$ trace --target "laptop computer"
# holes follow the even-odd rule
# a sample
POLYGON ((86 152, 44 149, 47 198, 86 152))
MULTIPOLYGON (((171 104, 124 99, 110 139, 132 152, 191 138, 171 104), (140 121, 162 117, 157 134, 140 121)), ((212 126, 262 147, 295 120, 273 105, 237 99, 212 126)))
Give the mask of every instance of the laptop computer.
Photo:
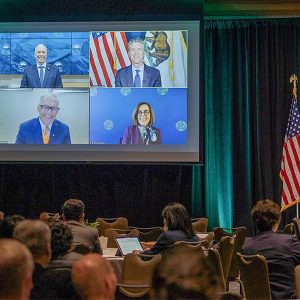
POLYGON ((142 245, 138 237, 136 236, 118 236, 120 237, 115 237, 115 241, 116 241, 118 248, 118 252, 117 250, 116 256, 124 256, 129 253, 131 253, 135 250, 139 250, 142 251, 144 250, 142 245))

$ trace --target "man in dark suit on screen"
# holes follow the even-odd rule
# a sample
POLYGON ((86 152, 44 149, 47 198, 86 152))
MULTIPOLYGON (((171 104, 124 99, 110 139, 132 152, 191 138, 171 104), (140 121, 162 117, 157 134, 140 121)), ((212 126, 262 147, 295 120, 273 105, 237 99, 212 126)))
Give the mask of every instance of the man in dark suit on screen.
POLYGON ((58 69, 54 66, 46 63, 47 55, 47 49, 45 45, 40 44, 35 47, 35 54, 36 64, 33 65, 26 68, 24 71, 20 87, 23 88, 63 88, 62 80, 58 69))
POLYGON ((128 42, 128 55, 131 61, 131 65, 118 70, 116 74, 115 83, 115 87, 161 87, 161 78, 160 71, 153 67, 149 66, 144 63, 144 44, 143 40, 139 39, 135 39, 128 42))
POLYGON ((19 126, 19 130, 16 139, 16 144, 71 144, 71 140, 70 136, 69 127, 65 124, 55 119, 59 110, 59 102, 56 96, 52 94, 50 95, 44 95, 40 98, 40 102, 37 108, 39 113, 39 117, 29 120, 23 123, 19 126))

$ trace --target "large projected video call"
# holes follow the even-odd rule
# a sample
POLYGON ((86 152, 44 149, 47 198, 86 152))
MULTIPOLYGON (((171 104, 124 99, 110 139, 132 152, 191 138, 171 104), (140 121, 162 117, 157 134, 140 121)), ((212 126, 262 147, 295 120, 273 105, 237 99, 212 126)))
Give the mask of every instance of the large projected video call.
MULTIPOLYGON (((165 158, 155 158, 159 152, 166 156, 170 153, 199 153, 199 121, 196 116, 199 105, 199 88, 189 76, 199 75, 199 65, 193 68, 187 58, 196 56, 195 49, 190 50, 190 45, 195 45, 199 48, 199 36, 196 45, 194 40, 199 32, 198 24, 179 27, 161 24, 155 29, 144 24, 139 31, 137 24, 130 30, 108 30, 108 24, 103 31, 98 30, 80 31, 58 31, 5 32, 0 34, 0 151, 27 152, 44 151, 58 153, 50 156, 49 160, 70 160, 60 154, 68 151, 76 153, 71 160, 116 160, 135 161, 136 158, 130 158, 130 153, 137 154, 137 161, 148 161, 147 153, 152 153, 149 157, 149 161, 169 160, 165 158), (105 158, 103 154, 124 152, 125 156, 105 158), (5 145, 16 145, 5 149, 5 145), (31 145, 24 148, 20 145, 31 145)), ((189 161, 199 160, 199 156, 192 156, 181 159, 189 161)), ((170 161, 180 159, 176 155, 170 161)))

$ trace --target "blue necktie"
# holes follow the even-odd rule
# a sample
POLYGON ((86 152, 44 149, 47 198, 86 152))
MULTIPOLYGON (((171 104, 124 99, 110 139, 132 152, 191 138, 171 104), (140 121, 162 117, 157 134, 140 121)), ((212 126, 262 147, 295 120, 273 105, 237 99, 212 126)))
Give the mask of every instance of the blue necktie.
POLYGON ((136 70, 135 69, 136 73, 134 80, 134 87, 141 87, 141 79, 139 74, 140 70, 136 70))
POLYGON ((41 86, 43 85, 44 77, 44 75, 43 70, 44 66, 39 66, 39 74, 41 86))

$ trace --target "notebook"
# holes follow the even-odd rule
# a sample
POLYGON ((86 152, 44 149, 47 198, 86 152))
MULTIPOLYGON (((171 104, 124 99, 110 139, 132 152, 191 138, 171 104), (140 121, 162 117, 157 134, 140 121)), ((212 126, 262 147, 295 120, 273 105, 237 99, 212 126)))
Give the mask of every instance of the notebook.
POLYGON ((142 245, 138 237, 134 236, 130 237, 129 236, 126 236, 122 237, 115 237, 115 241, 116 241, 118 248, 118 252, 117 250, 116 256, 124 256, 129 253, 132 253, 133 250, 138 250, 142 251, 144 250, 142 245))

